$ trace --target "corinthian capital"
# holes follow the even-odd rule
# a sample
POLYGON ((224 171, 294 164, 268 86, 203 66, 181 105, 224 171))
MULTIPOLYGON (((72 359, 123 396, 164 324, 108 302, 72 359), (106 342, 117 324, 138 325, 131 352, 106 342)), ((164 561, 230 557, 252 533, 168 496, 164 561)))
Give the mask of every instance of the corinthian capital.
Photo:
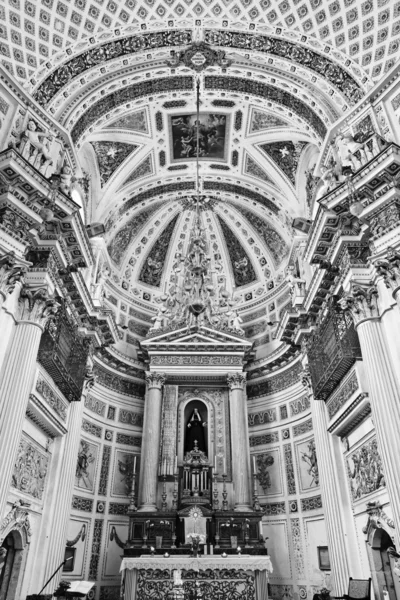
POLYGON ((383 276, 386 287, 394 292, 400 287, 400 253, 391 247, 387 248, 387 254, 385 259, 375 262, 375 266, 378 273, 383 276))
POLYGON ((161 389, 164 384, 166 380, 165 374, 156 372, 146 372, 145 377, 145 379, 148 389, 157 388, 157 389, 161 389))
POLYGON ((15 285, 18 281, 23 282, 23 278, 26 271, 26 266, 17 265, 14 252, 10 252, 0 258, 0 291, 5 295, 13 292, 15 285))
POLYGON ((246 374, 244 373, 228 373, 227 378, 228 385, 230 390, 239 389, 243 390, 245 386, 246 382, 246 374))
POLYGON ((351 289, 351 293, 343 297, 338 303, 342 309, 350 313, 354 321, 355 326, 366 320, 375 319, 379 317, 378 296, 378 292, 376 286, 371 282, 368 284, 359 284, 353 283, 351 289))
POLYGON ((43 287, 37 289, 24 286, 21 291, 19 299, 20 307, 20 320, 27 321, 38 325, 43 328, 46 326, 47 321, 54 317, 60 308, 60 303, 53 297, 51 297, 47 289, 43 287))

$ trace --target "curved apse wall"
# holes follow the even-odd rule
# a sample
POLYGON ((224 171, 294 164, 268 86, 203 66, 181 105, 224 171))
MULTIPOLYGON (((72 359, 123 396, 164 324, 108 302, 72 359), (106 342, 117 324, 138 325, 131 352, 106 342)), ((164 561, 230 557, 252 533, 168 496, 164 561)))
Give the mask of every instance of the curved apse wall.
POLYGON ((325 574, 319 570, 318 547, 327 545, 324 517, 319 481, 317 455, 315 449, 310 403, 307 393, 301 382, 302 364, 298 361, 269 377, 256 380, 250 380, 248 384, 248 420, 252 470, 256 469, 259 501, 264 510, 263 523, 263 532, 274 570, 270 577, 270 597, 274 600, 293 598, 311 598, 325 583, 325 574))
MULTIPOLYGON (((63 578, 95 581, 100 590, 98 597, 102 600, 115 600, 120 598, 120 579, 119 568, 123 551, 121 546, 126 542, 128 535, 128 520, 127 512, 131 490, 133 462, 136 456, 136 470, 139 474, 145 385, 143 380, 120 375, 114 370, 107 370, 101 365, 95 362, 96 384, 86 397, 79 450, 77 460, 74 493, 67 539, 74 556, 73 572, 63 573, 63 578)), ((96 593, 95 588, 90 594, 93 599, 96 593)))

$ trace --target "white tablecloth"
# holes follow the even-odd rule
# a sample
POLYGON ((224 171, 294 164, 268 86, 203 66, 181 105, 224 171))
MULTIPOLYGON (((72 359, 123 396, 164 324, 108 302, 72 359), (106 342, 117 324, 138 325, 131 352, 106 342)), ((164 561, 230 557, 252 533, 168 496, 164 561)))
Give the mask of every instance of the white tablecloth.
POLYGON ((166 558, 160 555, 124 558, 119 571, 135 569, 166 569, 171 570, 178 569, 193 570, 198 571, 210 569, 239 569, 255 571, 268 571, 272 574, 273 568, 269 556, 236 556, 228 555, 225 559, 218 555, 208 555, 197 558, 179 555, 166 558))

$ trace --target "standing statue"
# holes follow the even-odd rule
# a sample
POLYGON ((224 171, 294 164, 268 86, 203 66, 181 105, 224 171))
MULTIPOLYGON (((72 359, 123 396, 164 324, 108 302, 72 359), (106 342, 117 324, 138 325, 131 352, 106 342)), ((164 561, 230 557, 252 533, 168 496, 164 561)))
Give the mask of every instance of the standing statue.
POLYGON ((37 127, 34 121, 30 120, 24 135, 28 140, 32 146, 42 153, 43 157, 47 160, 52 164, 52 158, 50 152, 50 148, 53 136, 47 132, 38 132, 37 127))

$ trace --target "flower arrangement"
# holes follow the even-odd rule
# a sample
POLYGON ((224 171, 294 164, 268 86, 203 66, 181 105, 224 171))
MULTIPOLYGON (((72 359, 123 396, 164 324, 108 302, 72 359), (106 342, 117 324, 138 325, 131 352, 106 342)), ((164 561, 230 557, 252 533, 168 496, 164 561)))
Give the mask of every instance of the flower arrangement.
POLYGON ((188 533, 186 537, 190 540, 192 547, 192 554, 195 558, 196 557, 198 556, 199 548, 200 544, 204 544, 206 540, 205 535, 192 532, 194 533, 188 533))
POLYGON ((190 540, 192 544, 197 543, 197 545, 200 544, 204 544, 206 540, 205 541, 205 537, 203 534, 195 533, 188 533, 186 537, 190 540))

